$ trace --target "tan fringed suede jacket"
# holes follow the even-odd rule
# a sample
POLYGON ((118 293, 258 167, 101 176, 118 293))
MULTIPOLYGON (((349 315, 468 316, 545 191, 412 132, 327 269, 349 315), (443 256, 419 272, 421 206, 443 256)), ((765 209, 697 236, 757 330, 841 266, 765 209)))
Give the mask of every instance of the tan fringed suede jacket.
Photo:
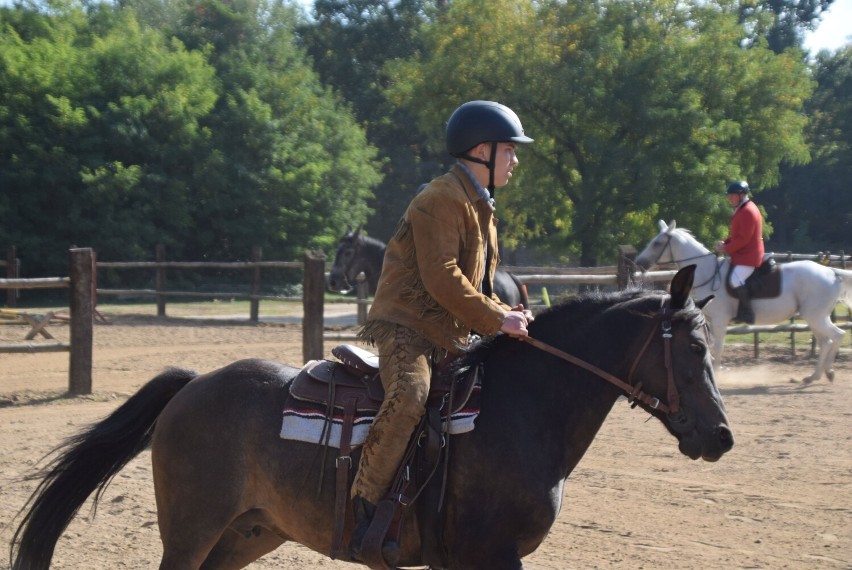
POLYGON ((422 335, 438 347, 454 352, 466 344, 469 333, 475 331, 483 336, 498 333, 508 308, 495 295, 485 296, 477 289, 486 271, 484 243, 487 239, 490 264, 487 270, 491 284, 499 261, 496 224, 491 207, 477 193, 467 173, 455 164, 448 173, 433 180, 411 202, 388 245, 376 294, 366 323, 360 334, 361 338, 376 342, 392 332, 394 323, 410 328, 422 335))

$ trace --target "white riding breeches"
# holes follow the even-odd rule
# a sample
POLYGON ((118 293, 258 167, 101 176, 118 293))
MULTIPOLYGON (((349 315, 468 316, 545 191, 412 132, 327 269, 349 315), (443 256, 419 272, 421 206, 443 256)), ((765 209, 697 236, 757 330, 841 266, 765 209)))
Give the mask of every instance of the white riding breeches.
POLYGON ((738 265, 733 268, 730 276, 729 282, 733 289, 744 285, 747 278, 754 272, 755 268, 750 266, 738 265))

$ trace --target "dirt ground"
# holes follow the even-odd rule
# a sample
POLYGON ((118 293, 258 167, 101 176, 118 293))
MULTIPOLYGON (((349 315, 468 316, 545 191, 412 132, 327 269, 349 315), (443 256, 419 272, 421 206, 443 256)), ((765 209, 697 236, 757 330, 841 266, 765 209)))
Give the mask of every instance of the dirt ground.
MULTIPOLYGON (((837 364, 837 379, 804 386, 796 380, 808 375, 814 363, 801 348, 799 358, 790 358, 788 349, 762 348, 761 361, 754 362, 750 345, 727 347, 727 358, 718 381, 726 402, 736 442, 734 449, 717 463, 693 462, 678 453, 676 443, 659 423, 620 401, 592 446, 565 486, 563 510, 545 543, 524 561, 527 569, 773 569, 852 569, 852 372, 848 338, 837 364)), ((247 356, 271 358, 294 364, 301 363, 301 328, 293 324, 244 324, 147 317, 114 317, 109 325, 95 325, 93 396, 66 398, 68 353, 0 354, 0 542, 6 547, 17 524, 14 518, 35 485, 21 480, 54 445, 107 414, 168 364, 205 371, 247 356)), ((157 569, 161 555, 148 451, 122 470, 107 490, 95 517, 85 505, 56 548, 53 569, 157 569)), ((349 564, 331 561, 298 545, 288 544, 249 567, 254 569, 355 568, 349 564)), ((0 344, 22 339, 27 329, 17 326, 0 326, 0 344)), ((67 326, 59 324, 48 327, 60 340, 67 340, 67 326)), ((0 554, 0 568, 8 568, 8 557, 0 554)))

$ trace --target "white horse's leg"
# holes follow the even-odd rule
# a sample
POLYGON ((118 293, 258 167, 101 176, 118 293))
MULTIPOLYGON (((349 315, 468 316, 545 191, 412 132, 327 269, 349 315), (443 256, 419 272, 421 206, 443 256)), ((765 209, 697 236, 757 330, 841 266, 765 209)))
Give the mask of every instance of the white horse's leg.
POLYGON ((714 375, 718 376, 721 366, 722 355, 724 349, 725 335, 727 327, 727 322, 722 323, 721 320, 719 325, 714 324, 711 320, 711 333, 713 337, 713 342, 711 348, 711 353, 713 360, 714 375))
POLYGON ((819 351, 816 367, 812 375, 804 379, 803 382, 808 383, 818 380, 824 372, 831 382, 834 378, 834 371, 833 366, 835 358, 844 335, 844 331, 833 324, 828 316, 822 319, 814 322, 808 322, 809 327, 812 331, 817 340, 819 351))

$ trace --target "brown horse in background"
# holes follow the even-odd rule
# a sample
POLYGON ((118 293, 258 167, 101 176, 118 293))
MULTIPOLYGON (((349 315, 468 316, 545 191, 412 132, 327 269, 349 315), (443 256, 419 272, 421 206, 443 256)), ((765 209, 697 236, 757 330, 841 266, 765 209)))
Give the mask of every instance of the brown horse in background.
MULTIPOLYGON (((480 411, 472 432, 452 436, 441 522, 443 548, 430 567, 451 570, 519 570, 523 559, 543 542, 560 511, 563 485, 592 442, 614 404, 626 391, 633 402, 661 422, 687 458, 715 461, 733 447, 733 438, 714 376, 701 302, 692 301, 693 265, 678 272, 667 292, 634 290, 574 298, 541 313, 529 327, 530 336, 550 349, 501 335, 483 342, 461 358, 460 367, 482 366, 480 411)), ((119 470, 150 445, 162 548, 161 570, 239 569, 291 540, 327 555, 331 552, 334 521, 334 453, 324 458, 317 445, 280 439, 279 432, 291 382, 300 369, 275 362, 252 359, 239 361, 205 374, 172 368, 154 378, 105 419, 66 441, 44 471, 11 542, 10 555, 12 570, 44 570, 49 568, 57 540, 92 492, 95 504, 119 470), (318 487, 317 471, 325 466, 323 485, 318 487)), ((418 529, 417 509, 403 509, 400 566, 422 565, 426 556, 418 529)))

